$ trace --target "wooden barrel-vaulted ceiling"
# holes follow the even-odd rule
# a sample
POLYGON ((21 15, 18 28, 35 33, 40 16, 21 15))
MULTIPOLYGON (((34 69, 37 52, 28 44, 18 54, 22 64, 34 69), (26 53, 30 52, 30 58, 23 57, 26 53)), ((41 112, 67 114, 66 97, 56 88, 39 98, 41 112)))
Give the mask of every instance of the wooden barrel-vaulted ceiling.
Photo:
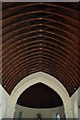
POLYGON ((63 105, 63 103, 59 95, 52 89, 45 85, 41 83, 37 83, 39 84, 36 84, 30 87, 23 92, 19 98, 17 102, 17 104, 18 104, 25 107, 38 108, 51 108, 58 107, 63 105))
POLYGON ((4 2, 2 5, 2 35, 2 84, 6 91, 10 94, 14 87, 25 77, 33 73, 40 71, 47 73, 53 76, 63 84, 67 90, 70 96, 75 92, 75 87, 77 91, 80 84, 80 63, 79 65, 80 59, 80 8, 80 3, 45 3, 47 2, 41 3, 34 3, 36 2, 30 3, 19 3, 15 2, 9 3, 4 2))

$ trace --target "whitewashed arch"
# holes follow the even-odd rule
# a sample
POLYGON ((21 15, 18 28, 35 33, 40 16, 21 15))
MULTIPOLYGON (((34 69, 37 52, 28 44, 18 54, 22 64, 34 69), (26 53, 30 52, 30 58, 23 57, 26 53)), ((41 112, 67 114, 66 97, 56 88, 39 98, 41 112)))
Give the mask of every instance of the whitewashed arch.
POLYGON ((24 91, 29 87, 37 83, 42 83, 48 86, 57 92, 61 98, 63 102, 65 110, 66 118, 73 118, 72 108, 70 98, 68 93, 65 88, 57 79, 50 75, 46 73, 41 72, 37 72, 37 73, 32 74, 26 77, 18 83, 14 89, 13 90, 10 97, 9 101, 8 108, 5 115, 6 118, 13 118, 14 113, 15 109, 16 103, 19 97, 23 92, 24 91))

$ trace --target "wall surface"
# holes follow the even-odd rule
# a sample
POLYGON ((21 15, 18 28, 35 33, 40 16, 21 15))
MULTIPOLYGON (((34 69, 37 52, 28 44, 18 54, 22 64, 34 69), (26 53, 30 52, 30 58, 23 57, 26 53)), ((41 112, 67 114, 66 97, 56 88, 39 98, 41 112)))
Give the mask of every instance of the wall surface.
POLYGON ((56 114, 59 113, 61 116, 62 118, 64 116, 63 112, 64 114, 64 110, 63 106, 55 108, 49 109, 42 109, 44 110, 40 109, 36 109, 32 108, 23 107, 19 105, 16 105, 16 109, 14 117, 17 118, 18 118, 19 112, 22 112, 22 118, 37 118, 37 114, 40 113, 42 118, 56 118, 56 114))
POLYGON ((71 99, 72 107, 74 118, 80 118, 80 108, 77 106, 79 106, 80 96, 80 86, 79 89, 72 95, 71 99))
POLYGON ((80 120, 80 88, 79 86, 78 95, 78 114, 79 120, 80 120))
POLYGON ((1 118, 4 118, 6 110, 8 105, 9 95, 8 94, 0 84, 0 119, 1 120, 1 118))
POLYGON ((2 116, 2 88, 0 84, 0 120, 1 120, 2 116))
MULTIPOLYGON (((2 88, 1 84, 0 87, 0 120, 1 120, 2 116, 4 119, 6 111, 7 110, 9 97, 10 97, 4 89, 5 88, 2 88)), ((80 107, 77 106, 80 106, 80 87, 74 94, 71 98, 72 107, 74 116, 74 118, 79 118, 79 120, 80 120, 80 107)), ((42 117, 45 117, 46 114, 46 117, 49 116, 55 117, 57 115, 55 114, 59 112, 63 118, 63 110, 58 109, 50 110, 50 112, 47 110, 45 110, 45 114, 43 110, 42 113, 41 113, 42 112, 35 109, 34 114, 34 116, 33 115, 32 111, 30 110, 32 109, 28 109, 27 113, 29 113, 27 115, 26 112, 23 112, 23 116, 23 117, 27 117, 25 116, 28 115, 32 116, 30 117, 36 117, 36 114, 39 113, 43 114, 42 115, 42 117)), ((15 116, 18 117, 18 114, 21 110, 24 111, 19 105, 16 109, 17 111, 16 113, 15 111, 15 116)), ((27 116, 28 117, 30 116, 27 116)))

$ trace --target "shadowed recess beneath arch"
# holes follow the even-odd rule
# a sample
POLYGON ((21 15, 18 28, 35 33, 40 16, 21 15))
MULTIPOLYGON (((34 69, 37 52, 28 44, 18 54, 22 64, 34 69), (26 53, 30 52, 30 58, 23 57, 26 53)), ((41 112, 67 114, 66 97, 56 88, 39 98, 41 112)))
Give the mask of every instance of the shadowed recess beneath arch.
POLYGON ((24 91, 20 96, 17 102, 17 104, 18 104, 25 107, 36 108, 51 108, 58 107, 63 105, 63 103, 60 97, 59 96, 54 90, 47 86, 41 83, 36 83, 38 84, 33 85, 24 91))

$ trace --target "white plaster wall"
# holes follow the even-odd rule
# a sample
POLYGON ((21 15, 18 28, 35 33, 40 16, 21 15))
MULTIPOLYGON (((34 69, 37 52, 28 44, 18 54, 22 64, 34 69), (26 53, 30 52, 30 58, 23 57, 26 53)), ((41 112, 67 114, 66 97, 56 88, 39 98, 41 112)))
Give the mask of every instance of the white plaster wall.
POLYGON ((80 88, 71 96, 71 100, 73 113, 74 118, 80 118, 80 108, 78 106, 80 99, 80 88))
POLYGON ((79 120, 80 120, 80 88, 79 86, 78 93, 78 114, 79 120))
POLYGON ((0 85, 0 120, 1 120, 1 118, 4 118, 6 110, 7 110, 9 97, 8 93, 4 90, 4 88, 0 85))
POLYGON ((40 113, 42 118, 56 118, 56 114, 59 113, 63 119, 64 115, 64 110, 63 106, 49 109, 39 109, 31 108, 23 107, 19 105, 16 105, 16 109, 15 113, 14 118, 18 118, 19 112, 22 112, 22 118, 37 118, 37 113, 40 113))
POLYGON ((2 116, 2 88, 0 84, 0 120, 1 120, 2 116))

